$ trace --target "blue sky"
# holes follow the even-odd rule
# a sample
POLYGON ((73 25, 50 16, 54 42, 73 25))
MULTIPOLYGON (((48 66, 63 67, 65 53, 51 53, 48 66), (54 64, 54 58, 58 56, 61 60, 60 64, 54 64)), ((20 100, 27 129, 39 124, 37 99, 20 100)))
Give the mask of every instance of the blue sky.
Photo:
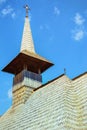
POLYGON ((36 0, 38 1, 32 0, 0 0, 0 115, 2 115, 11 105, 12 100, 11 91, 12 85, 13 75, 6 73, 2 72, 1 70, 19 53, 20 49, 21 42, 23 29, 25 15, 25 11, 23 7, 26 3, 30 5, 31 10, 29 14, 32 32, 33 37, 36 51, 38 54, 48 59, 54 63, 55 65, 43 73, 43 82, 46 82, 64 73, 64 68, 66 68, 66 72, 68 76, 68 77, 72 78, 82 73, 87 71, 87 57, 86 59, 87 53, 87 1, 85 0, 36 0))

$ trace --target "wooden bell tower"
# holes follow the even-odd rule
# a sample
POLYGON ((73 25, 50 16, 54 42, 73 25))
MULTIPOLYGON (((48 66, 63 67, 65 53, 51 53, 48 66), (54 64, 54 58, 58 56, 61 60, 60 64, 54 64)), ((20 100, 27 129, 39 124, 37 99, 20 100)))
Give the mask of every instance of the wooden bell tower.
POLYGON ((17 106, 18 105, 26 102, 29 97, 32 93, 34 89, 39 87, 42 83, 42 76, 41 74, 47 69, 53 65, 53 64, 44 58, 38 55, 35 51, 32 35, 29 21, 28 12, 29 8, 27 4, 25 7, 26 11, 26 14, 24 28, 22 40, 21 45, 20 53, 3 69, 4 72, 8 72, 9 73, 14 74, 13 85, 13 107, 17 106))

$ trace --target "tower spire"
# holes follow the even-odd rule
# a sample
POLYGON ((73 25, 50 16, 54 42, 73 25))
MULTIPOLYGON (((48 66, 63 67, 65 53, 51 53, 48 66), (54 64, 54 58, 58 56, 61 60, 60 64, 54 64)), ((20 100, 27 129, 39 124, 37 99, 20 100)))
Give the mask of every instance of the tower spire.
POLYGON ((35 53, 35 50, 32 36, 30 25, 28 14, 28 12, 30 9, 28 5, 25 5, 24 7, 26 10, 26 14, 24 27, 22 39, 20 52, 27 51, 28 52, 30 52, 33 53, 31 52, 35 53))
POLYGON ((52 63, 35 53, 35 51, 33 41, 32 34, 31 32, 29 20, 28 13, 29 8, 27 4, 25 7, 26 11, 26 14, 24 28, 22 40, 20 53, 3 69, 3 71, 8 72, 14 74, 13 85, 13 107, 15 107, 20 104, 24 104, 27 100, 34 90, 34 89, 40 87, 42 83, 42 76, 41 74, 46 70, 53 65, 52 63))

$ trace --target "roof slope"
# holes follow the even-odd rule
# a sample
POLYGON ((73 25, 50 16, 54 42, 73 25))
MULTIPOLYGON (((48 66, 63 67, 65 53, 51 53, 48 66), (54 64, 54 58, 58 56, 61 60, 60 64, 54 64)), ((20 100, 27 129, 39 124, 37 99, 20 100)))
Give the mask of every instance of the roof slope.
POLYGON ((73 81, 69 80, 65 75, 63 75, 58 78, 47 84, 41 88, 35 91, 24 105, 21 105, 15 108, 16 109, 10 108, 0 119, 0 130, 71 130, 87 130, 87 101, 86 103, 87 95, 87 74, 86 74, 81 77, 80 78, 73 81))

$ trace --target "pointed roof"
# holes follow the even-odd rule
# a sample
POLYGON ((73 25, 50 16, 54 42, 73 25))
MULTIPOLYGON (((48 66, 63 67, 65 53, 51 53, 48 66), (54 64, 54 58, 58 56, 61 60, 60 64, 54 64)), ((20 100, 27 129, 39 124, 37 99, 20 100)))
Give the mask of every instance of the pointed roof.
POLYGON ((24 28, 22 40, 20 53, 21 52, 25 50, 26 51, 27 51, 35 53, 35 50, 33 40, 30 26, 29 19, 30 18, 26 17, 25 20, 24 28))
POLYGON ((42 57, 37 54, 36 54, 33 41, 32 35, 30 27, 29 19, 28 14, 29 7, 27 5, 25 6, 26 10, 26 15, 23 34, 21 45, 20 53, 1 71, 9 72, 7 73, 17 74, 22 71, 22 70, 26 68, 29 71, 36 73, 42 73, 47 69, 53 65, 53 63, 49 62, 49 61, 42 57))
POLYGON ((40 71, 40 73, 42 73, 54 64, 44 58, 36 54, 23 51, 23 52, 20 53, 7 65, 2 71, 14 74, 18 74, 20 72, 24 69, 25 69, 26 66, 27 70, 32 72, 37 73, 40 71))

